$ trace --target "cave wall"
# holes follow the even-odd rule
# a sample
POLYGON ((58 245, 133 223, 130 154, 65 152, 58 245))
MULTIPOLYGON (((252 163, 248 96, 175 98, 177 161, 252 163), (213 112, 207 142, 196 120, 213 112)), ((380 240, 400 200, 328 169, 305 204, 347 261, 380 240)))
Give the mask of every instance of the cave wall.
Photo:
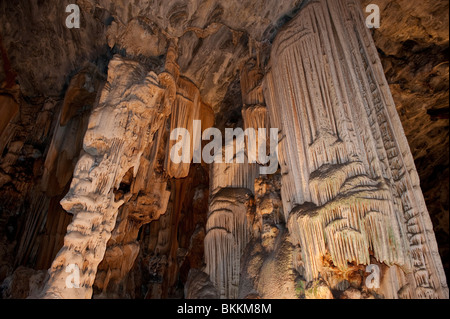
MULTIPOLYGON (((202 119, 212 126, 210 108, 214 113, 216 128, 244 127, 256 105, 265 104, 252 94, 248 79, 241 77, 249 62, 265 66, 269 61, 272 44, 277 34, 308 1, 241 1, 139 2, 132 6, 106 1, 75 1, 81 8, 81 28, 69 30, 64 26, 66 2, 25 1, 15 4, 4 2, 0 5, 0 108, 2 115, 0 122, 0 195, 2 199, 0 220, 1 250, 0 280, 4 297, 26 297, 27 293, 15 288, 24 285, 41 288, 44 275, 63 246, 67 227, 73 221, 59 203, 69 191, 92 111, 98 104, 106 83, 114 55, 131 60, 159 73, 169 69, 178 81, 178 86, 201 97, 203 110, 210 115, 202 119), (171 67, 166 58, 170 43, 176 43, 176 67, 171 67)), ((105 242, 107 258, 103 259, 93 283, 95 297, 148 298, 219 295, 203 271, 203 239, 207 234, 208 199, 214 191, 204 187, 210 183, 208 168, 198 167, 171 168, 165 166, 167 135, 170 129, 170 121, 157 134, 153 148, 143 149, 137 177, 148 176, 139 182, 125 170, 114 195, 118 200, 134 188, 130 202, 119 210, 117 223, 113 227, 111 240, 105 242), (205 283, 194 293, 186 287, 192 286, 195 275, 205 283), (145 187, 156 175, 161 187, 157 192, 145 187), (168 203, 154 207, 155 192, 168 203), (130 258, 136 262, 123 263, 130 258)), ((376 0, 381 10, 381 28, 371 31, 414 159, 446 272, 448 277, 448 16, 448 1, 426 1, 419 4, 403 1, 376 0)), ((270 284, 270 259, 291 263, 294 247, 283 230, 272 244, 257 243, 249 258, 241 262, 246 272, 251 273, 239 284, 242 298, 255 294, 254 286, 262 298, 273 296, 275 292, 265 290, 270 284), (253 281, 257 273, 262 278, 257 282, 253 281)), ((287 265, 282 276, 287 286, 285 296, 292 297, 301 277, 287 265)), ((255 214, 264 215, 258 205, 258 187, 246 185, 256 197, 255 214)), ((265 226, 269 235, 274 224, 285 225, 276 218, 265 226)), ((188 118, 179 117, 174 125, 189 125, 188 118)), ((218 179, 218 186, 226 188, 227 181, 218 179)), ((370 1, 360 1, 363 9, 370 1)), ((282 193, 279 187, 274 194, 282 193)))

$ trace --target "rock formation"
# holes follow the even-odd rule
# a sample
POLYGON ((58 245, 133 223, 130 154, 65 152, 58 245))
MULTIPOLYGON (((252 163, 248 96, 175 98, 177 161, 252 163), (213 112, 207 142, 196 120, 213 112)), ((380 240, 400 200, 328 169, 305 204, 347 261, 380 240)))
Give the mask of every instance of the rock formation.
POLYGON ((391 283, 398 286, 384 288, 416 298, 448 298, 448 290, 437 248, 412 157, 374 46, 357 3, 350 1, 314 1, 308 5, 278 35, 274 43, 270 70, 265 81, 270 111, 276 126, 282 129, 287 138, 282 151, 289 183, 283 185, 289 206, 284 207, 291 234, 302 248, 302 258, 305 264, 306 277, 309 281, 319 277, 321 260, 329 252, 333 264, 340 270, 346 271, 349 263, 369 265, 371 253, 378 262, 401 267, 405 273, 391 283))
POLYGON ((108 80, 104 87, 97 107, 93 110, 83 142, 84 153, 77 163, 70 190, 61 203, 64 209, 74 215, 64 240, 64 245, 52 265, 50 272, 50 278, 44 290, 44 298, 88 298, 92 296, 92 288, 99 264, 105 255, 106 245, 115 226, 119 206, 123 205, 125 200, 115 201, 114 188, 118 188, 125 174, 132 168, 134 178, 138 171, 140 159, 147 144, 151 142, 157 130, 161 128, 165 117, 169 115, 171 104, 174 100, 175 85, 172 75, 162 72, 158 77, 153 71, 147 72, 140 64, 117 57, 109 63, 108 80), (74 289, 66 286, 66 268, 70 265, 76 265, 80 272, 80 288, 74 289))
POLYGON ((76 0, 81 12, 81 28, 72 30, 65 26, 67 1, 46 3, 21 1, 0 5, 0 298, 128 298, 243 299, 276 298, 301 299, 448 298, 448 194, 448 133, 448 18, 441 13, 449 8, 446 1, 425 2, 416 6, 407 1, 377 1, 382 13, 380 30, 366 27, 365 0, 164 1, 136 1, 129 5, 113 1, 76 0), (371 283, 376 273, 380 282, 371 283))

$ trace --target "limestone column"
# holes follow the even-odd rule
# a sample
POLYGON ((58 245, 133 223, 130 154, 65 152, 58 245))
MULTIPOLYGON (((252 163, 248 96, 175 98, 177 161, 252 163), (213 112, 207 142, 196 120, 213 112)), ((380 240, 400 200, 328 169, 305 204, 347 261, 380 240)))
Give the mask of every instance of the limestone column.
MULTIPOLYGON (((253 234, 255 181, 259 175, 260 165, 256 163, 257 156, 250 163, 249 152, 257 155, 258 140, 253 143, 242 143, 244 137, 239 133, 235 140, 228 142, 233 144, 233 148, 237 152, 237 148, 245 145, 244 163, 226 163, 224 157, 221 163, 213 162, 210 167, 210 205, 206 229, 207 233, 205 239, 205 257, 206 267, 205 271, 218 291, 220 298, 233 299, 238 298, 241 267, 241 257, 253 234)), ((242 67, 241 76, 242 99, 244 103, 242 112, 245 129, 250 128, 257 130, 261 128, 266 128, 266 110, 261 86, 262 74, 260 69, 255 65, 255 61, 251 60, 242 67)))
POLYGON ((384 270, 380 291, 386 298, 448 298, 448 290, 430 219, 420 187, 412 156, 371 36, 365 25, 360 3, 355 0, 317 0, 309 3, 277 36, 273 45, 269 70, 264 80, 264 92, 272 126, 280 128, 284 138, 280 144, 279 158, 282 169, 282 193, 285 215, 291 235, 302 250, 301 256, 307 280, 311 281, 320 277, 330 278, 329 269, 344 274, 357 265, 368 265, 375 260, 384 270))
POLYGON ((250 239, 254 211, 253 204, 254 181, 259 175, 259 164, 249 164, 246 156, 244 163, 226 163, 223 157, 223 163, 210 163, 210 199, 205 241, 205 259, 206 267, 205 271, 216 288, 221 299, 237 299, 239 290, 240 270, 241 266, 240 261, 243 252, 250 239))
POLYGON ((267 154, 267 145, 269 133, 269 124, 266 107, 261 84, 264 76, 263 71, 257 63, 256 59, 249 59, 241 71, 241 88, 243 103, 242 115, 244 122, 244 130, 250 129, 254 129, 256 133, 255 138, 256 136, 255 142, 251 141, 249 136, 246 140, 247 154, 254 154, 254 159, 257 163, 262 164, 258 157, 260 152, 267 154), (258 135, 258 129, 266 129, 266 135, 258 135))
POLYGON ((98 104, 93 110, 84 139, 84 153, 77 163, 69 192, 61 202, 64 209, 73 215, 73 221, 68 227, 63 246, 49 270, 49 279, 40 297, 49 298, 90 298, 98 266, 104 256, 107 243, 115 226, 118 209, 125 201, 116 202, 114 190, 118 188, 125 174, 132 169, 135 177, 138 171, 141 156, 164 120, 169 116, 176 92, 175 82, 171 73, 165 72, 158 75, 148 70, 138 62, 126 60, 117 56, 110 61, 107 82, 102 91, 98 104), (66 284, 66 278, 79 269, 80 279, 78 288, 66 284))

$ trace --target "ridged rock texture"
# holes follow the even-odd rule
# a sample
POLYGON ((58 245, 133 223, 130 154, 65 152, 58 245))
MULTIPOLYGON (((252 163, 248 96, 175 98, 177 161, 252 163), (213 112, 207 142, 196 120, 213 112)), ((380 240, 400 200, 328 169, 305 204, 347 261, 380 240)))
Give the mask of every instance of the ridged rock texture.
POLYGON ((301 299, 448 298, 448 80, 448 1, 332 0, 250 0, 136 1, 132 3, 107 0, 21 1, 0 2, 0 271, 0 298, 187 298, 278 298, 301 299), (269 175, 260 174, 265 163, 259 157, 271 151, 270 129, 278 129, 278 171, 269 175), (80 29, 66 28, 66 5, 76 3, 80 9, 80 29), (380 29, 366 28, 367 4, 378 4, 381 15, 380 29), (368 267, 380 268, 380 287, 367 286, 368 267), (170 157, 174 145, 191 152, 180 164, 170 157), (256 129, 255 136, 240 133, 226 141, 226 129, 256 129), (230 148, 244 147, 233 159, 244 158, 244 163, 226 162, 230 148), (72 288, 65 279, 78 268, 80 288, 72 288), (219 128, 214 147, 202 134, 212 127, 219 128), (218 154, 213 164, 198 156, 205 148, 218 154), (182 141, 171 139, 171 133, 178 128, 190 134, 182 141))
POLYGON ((135 62, 130 62, 117 57, 112 59, 109 65, 108 78, 96 107, 91 115, 83 143, 84 154, 80 158, 77 163, 69 192, 61 201, 62 208, 73 214, 73 219, 67 230, 63 247, 56 257, 49 272, 50 277, 43 291, 44 298, 88 298, 92 296, 92 288, 99 264, 105 256, 106 245, 116 224, 118 208, 124 204, 124 200, 115 200, 114 188, 119 188, 121 180, 129 170, 133 168, 133 177, 136 177, 141 157, 147 144, 151 143, 157 130, 161 128, 174 100, 175 84, 171 74, 161 73, 159 77, 152 71, 148 72, 135 62), (69 265, 76 265, 80 271, 80 280, 78 289, 67 287, 65 280, 67 276, 66 270, 69 265))
POLYGON ((334 265, 342 271, 347 270, 349 263, 370 265, 370 251, 378 262, 405 267, 405 279, 398 277, 395 281, 398 286, 381 289, 400 291, 412 298, 448 297, 448 290, 431 223, 420 188, 412 157, 374 46, 356 2, 349 1, 317 1, 310 4, 278 34, 273 46, 271 70, 267 77, 267 95, 271 97, 269 105, 272 114, 278 113, 274 124, 285 132, 288 147, 281 150, 286 158, 288 174, 296 188, 287 191, 291 207, 285 207, 291 234, 302 248, 307 280, 319 278, 320 259, 328 252, 334 265))

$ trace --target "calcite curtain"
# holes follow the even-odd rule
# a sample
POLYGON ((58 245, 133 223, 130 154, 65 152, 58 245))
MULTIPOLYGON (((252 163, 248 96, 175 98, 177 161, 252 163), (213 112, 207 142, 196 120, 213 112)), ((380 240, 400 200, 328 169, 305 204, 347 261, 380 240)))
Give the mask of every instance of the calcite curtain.
POLYGON ((323 257, 328 253, 337 268, 344 270, 352 263, 368 265, 372 256, 379 262, 398 269, 384 288, 388 297, 421 298, 448 297, 448 292, 432 226, 420 187, 417 172, 374 44, 358 3, 353 0, 321 0, 310 2, 278 35, 273 45, 270 65, 264 81, 264 90, 272 126, 280 128, 284 137, 280 146, 280 162, 282 169, 282 195, 285 213, 291 235, 301 247, 307 278, 311 280, 320 276, 323 257))

